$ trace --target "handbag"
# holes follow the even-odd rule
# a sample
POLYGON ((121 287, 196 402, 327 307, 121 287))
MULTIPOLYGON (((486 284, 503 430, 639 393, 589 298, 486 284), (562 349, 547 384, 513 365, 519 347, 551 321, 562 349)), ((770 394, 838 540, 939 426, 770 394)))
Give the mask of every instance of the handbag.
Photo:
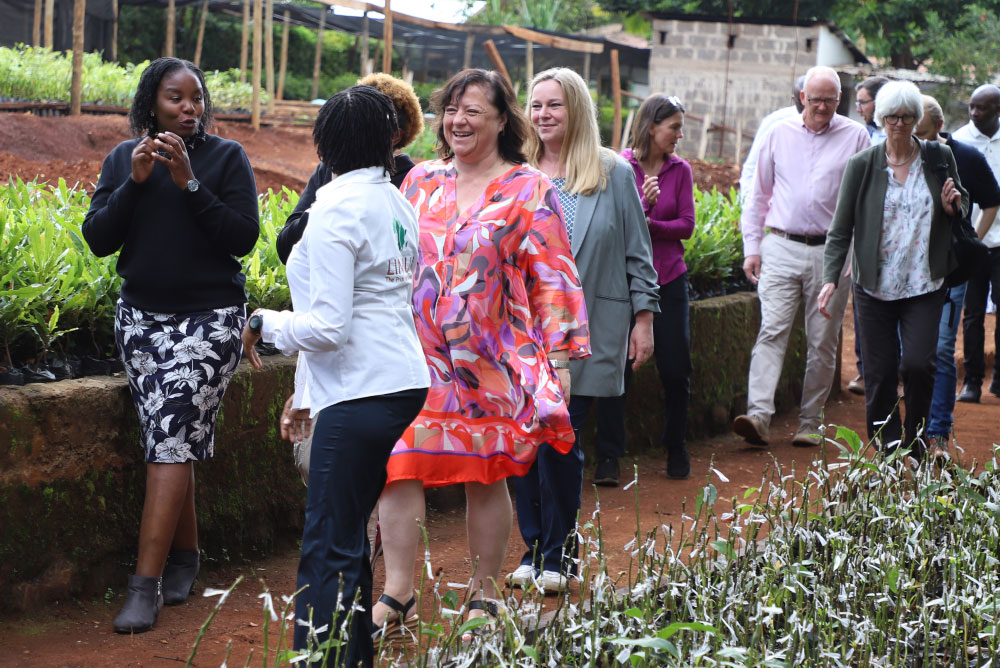
MULTIPOLYGON (((956 216, 948 216, 951 232, 951 247, 957 261, 957 267, 944 278, 945 287, 954 287, 966 282, 972 276, 988 261, 989 251, 980 239, 968 218, 956 216)), ((940 178, 942 183, 949 177, 947 164, 944 160, 938 142, 933 140, 928 142, 928 157, 934 171, 940 178)))

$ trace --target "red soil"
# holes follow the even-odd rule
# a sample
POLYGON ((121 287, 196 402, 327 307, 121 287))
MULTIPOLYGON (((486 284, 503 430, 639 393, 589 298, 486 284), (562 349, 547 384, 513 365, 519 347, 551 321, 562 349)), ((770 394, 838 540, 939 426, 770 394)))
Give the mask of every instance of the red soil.
MULTIPOLYGON (((122 586, 103 599, 61 601, 23 615, 0 618, 0 665, 45 668, 94 668, 112 666, 177 667, 185 662, 200 626, 207 619, 217 598, 193 597, 187 605, 164 609, 153 631, 132 637, 114 635, 110 624, 122 602, 122 586)), ((684 503, 692 502, 708 478, 719 488, 720 503, 760 484, 762 474, 773 458, 784 466, 803 465, 821 455, 818 450, 794 448, 789 442, 798 424, 794 412, 776 416, 772 426, 772 446, 753 449, 729 434, 690 443, 694 476, 683 482, 665 478, 663 456, 649 453, 636 458, 640 483, 631 489, 600 489, 601 516, 604 538, 613 568, 627 568, 628 558, 623 548, 634 536, 637 510, 643 533, 662 523, 678 525, 684 503), (726 483, 708 472, 712 460, 730 480, 726 483)), ((121 118, 41 119, 0 115, 0 179, 13 172, 29 179, 41 171, 50 179, 69 176, 78 180, 93 180, 94 170, 83 171, 82 162, 98 166, 105 153, 126 134, 121 118), (73 153, 75 163, 59 159, 73 153)), ((233 643, 228 665, 244 665, 251 650, 258 662, 263 649, 261 594, 263 580, 275 595, 294 592, 297 557, 295 550, 282 552, 260 562, 227 565, 200 575, 198 593, 205 587, 226 588, 241 574, 247 577, 214 620, 199 649, 195 666, 219 666, 226 656, 227 643, 233 643)), ((263 129, 256 133, 245 126, 223 124, 219 132, 242 142, 258 175, 258 187, 282 184, 301 189, 315 163, 305 130, 263 129)), ((465 540, 464 512, 457 510, 429 513, 428 523, 433 567, 448 582, 463 581, 472 571, 465 540)), ((982 405, 958 404, 956 411, 956 432, 967 462, 987 460, 996 439, 1000 399, 985 392, 982 405)), ((828 404, 827 421, 864 432, 864 398, 844 392, 828 404)), ((849 312, 844 325, 843 386, 854 376, 853 333, 849 312)), ((505 569, 514 570, 523 548, 515 526, 508 548, 505 569)), ((595 489, 585 485, 582 517, 590 517, 596 505, 595 489)), ((709 162, 709 171, 734 170, 709 162)), ((993 316, 989 318, 987 341, 992 341, 993 316)), ((376 592, 383 577, 380 566, 376 573, 376 592)), ((424 599, 432 599, 429 585, 424 599)))

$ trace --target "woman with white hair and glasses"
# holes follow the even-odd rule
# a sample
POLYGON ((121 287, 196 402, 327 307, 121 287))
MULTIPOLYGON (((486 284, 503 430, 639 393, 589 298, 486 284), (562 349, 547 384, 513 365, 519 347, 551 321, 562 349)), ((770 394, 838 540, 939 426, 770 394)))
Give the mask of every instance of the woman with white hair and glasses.
MULTIPOLYGON (((886 141, 854 156, 848 163, 841 186, 836 212, 827 237, 824 260, 824 285, 818 297, 819 310, 828 317, 827 307, 839 281, 853 239, 854 302, 858 312, 865 386, 868 438, 877 438, 883 447, 908 446, 918 437, 929 414, 935 377, 937 332, 945 297, 944 279, 958 264, 951 249, 950 216, 964 216, 969 206, 968 194, 961 187, 953 154, 947 146, 919 140, 912 134, 924 112, 919 88, 908 82, 890 82, 882 87, 876 96, 875 121, 886 130, 886 141), (898 409, 898 372, 903 376, 905 421, 901 421, 898 409)), ((922 457, 924 446, 918 439, 913 445, 914 455, 922 457)))

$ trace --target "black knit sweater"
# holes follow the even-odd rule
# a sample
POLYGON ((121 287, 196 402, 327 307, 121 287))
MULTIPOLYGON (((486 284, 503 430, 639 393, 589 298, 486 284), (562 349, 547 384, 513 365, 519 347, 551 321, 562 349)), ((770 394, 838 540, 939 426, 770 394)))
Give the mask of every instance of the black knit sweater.
POLYGON ((142 185, 131 180, 131 155, 139 139, 122 142, 104 160, 101 176, 81 231, 95 255, 105 256, 120 250, 116 271, 124 279, 120 295, 125 302, 143 310, 166 313, 179 313, 203 311, 246 303, 245 281, 238 258, 252 251, 259 233, 258 206, 255 182, 249 161, 239 143, 207 134, 205 141, 188 150, 193 173, 201 186, 194 194, 175 185, 165 165, 156 164, 150 177, 142 185))

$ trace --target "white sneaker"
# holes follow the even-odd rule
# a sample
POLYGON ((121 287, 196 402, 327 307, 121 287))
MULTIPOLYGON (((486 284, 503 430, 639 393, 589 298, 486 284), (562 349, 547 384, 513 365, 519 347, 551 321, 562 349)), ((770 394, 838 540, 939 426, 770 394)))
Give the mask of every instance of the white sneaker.
POLYGON ((510 585, 516 587, 526 588, 535 581, 536 576, 534 567, 529 564, 520 564, 513 572, 508 575, 507 579, 510 585))
POLYGON ((566 576, 558 572, 545 570, 541 574, 537 580, 538 587, 545 593, 559 593, 567 591, 570 586, 570 579, 566 576))

